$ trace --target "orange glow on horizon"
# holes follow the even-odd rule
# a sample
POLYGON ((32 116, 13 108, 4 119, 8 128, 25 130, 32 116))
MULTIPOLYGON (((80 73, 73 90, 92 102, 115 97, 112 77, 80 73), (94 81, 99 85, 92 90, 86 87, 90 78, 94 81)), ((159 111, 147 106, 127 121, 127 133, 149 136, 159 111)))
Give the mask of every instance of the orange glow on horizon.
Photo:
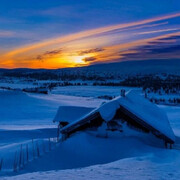
MULTIPOLYGON (((95 63, 107 62, 112 62, 118 59, 123 58, 124 54, 129 53, 139 53, 134 49, 140 46, 147 45, 152 41, 156 41, 161 38, 167 38, 171 36, 180 35, 180 32, 177 32, 180 28, 169 28, 165 29, 151 30, 129 34, 125 31, 122 30, 125 28, 136 28, 137 26, 141 26, 148 25, 148 28, 154 27, 154 24, 149 24, 150 23, 156 22, 173 18, 180 17, 180 13, 175 13, 177 14, 165 15, 166 16, 152 18, 130 23, 113 25, 104 27, 97 28, 67 35, 51 39, 46 40, 33 44, 26 45, 9 51, 0 55, 0 67, 7 68, 26 68, 24 67, 33 68, 45 68, 52 69, 68 67, 72 67, 89 65, 95 63), (154 36, 146 38, 142 37, 138 39, 134 37, 151 34, 154 36), (116 37, 117 34, 113 35, 112 31, 121 31, 122 33, 116 37), (154 35, 155 33, 159 33, 162 32, 168 34, 158 35, 154 35), (116 38, 118 38, 119 42, 115 42, 116 38), (176 32, 167 33, 168 31, 174 31, 176 32), (127 40, 124 38, 126 36, 127 40)), ((166 23, 159 23, 160 26, 166 23)), ((174 42, 174 40, 169 40, 169 42, 174 42)))

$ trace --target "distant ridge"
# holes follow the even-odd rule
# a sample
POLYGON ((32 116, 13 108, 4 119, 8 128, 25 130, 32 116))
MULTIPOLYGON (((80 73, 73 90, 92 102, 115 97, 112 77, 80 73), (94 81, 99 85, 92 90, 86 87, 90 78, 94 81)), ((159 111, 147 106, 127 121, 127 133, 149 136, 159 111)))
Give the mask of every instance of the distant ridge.
POLYGON ((55 69, 37 69, 23 68, 9 69, 5 69, 1 68, 0 71, 2 73, 8 73, 12 72, 12 73, 16 72, 23 73, 33 73, 38 72, 36 73, 45 72, 58 73, 62 71, 64 71, 74 73, 78 71, 83 73, 88 72, 92 72, 101 73, 105 72, 106 73, 110 73, 127 74, 144 74, 163 73, 180 74, 180 59, 174 59, 168 60, 164 59, 158 60, 154 59, 152 60, 147 60, 131 61, 127 61, 111 63, 97 64, 88 66, 80 67, 69 68, 55 69))
MULTIPOLYGON (((160 73, 165 73, 180 74, 180 59, 176 59, 168 60, 164 59, 158 60, 153 59, 155 60, 147 60, 131 61, 117 62, 113 63, 97 64, 83 67, 69 68, 64 69, 64 70, 79 71, 85 71, 103 72, 110 73, 127 74, 141 74, 160 73)), ((59 69, 60 71, 63 69, 59 69)))
POLYGON ((146 69, 153 70, 154 68, 158 70, 168 70, 169 68, 173 68, 174 71, 174 68, 180 70, 180 67, 176 65, 180 65, 180 59, 173 59, 171 60, 147 60, 133 61, 129 61, 119 62, 107 64, 99 64, 90 66, 90 68, 95 68, 93 67, 100 68, 108 68, 106 69, 112 68, 118 70, 120 69, 118 68, 128 68, 128 70, 132 69, 133 71, 144 70, 148 70, 146 69), (135 67, 138 67, 138 69, 135 69, 135 67))

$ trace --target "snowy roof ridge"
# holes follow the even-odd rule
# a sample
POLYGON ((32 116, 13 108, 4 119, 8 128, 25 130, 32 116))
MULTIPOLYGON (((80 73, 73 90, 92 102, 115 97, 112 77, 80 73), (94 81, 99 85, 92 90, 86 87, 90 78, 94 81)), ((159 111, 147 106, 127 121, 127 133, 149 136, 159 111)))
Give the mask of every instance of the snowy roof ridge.
POLYGON ((143 121, 159 131, 164 135, 171 139, 173 141, 175 141, 175 136, 170 125, 169 121, 165 112, 156 105, 152 103, 139 94, 139 92, 135 90, 129 90, 131 91, 127 92, 125 97, 119 96, 116 98, 105 104, 99 108, 99 112, 100 112, 102 118, 106 121, 108 121, 112 119, 115 115, 117 109, 121 106, 123 107, 139 118, 143 120, 143 121))
POLYGON ((148 100, 142 96, 136 93, 138 92, 134 91, 130 91, 125 98, 118 98, 119 104, 123 106, 123 107, 127 109, 141 119, 159 131, 164 135, 171 139, 173 141, 175 141, 175 136, 171 127, 167 116, 163 110, 161 109, 156 105, 152 103, 148 100))

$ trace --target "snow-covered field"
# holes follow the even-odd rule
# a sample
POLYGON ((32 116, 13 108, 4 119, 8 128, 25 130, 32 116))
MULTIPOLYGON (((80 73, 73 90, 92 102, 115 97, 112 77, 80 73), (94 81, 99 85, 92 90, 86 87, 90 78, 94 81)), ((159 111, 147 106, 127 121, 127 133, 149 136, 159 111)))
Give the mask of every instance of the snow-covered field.
MULTIPOLYGON (((41 143, 45 140, 47 146, 48 144, 47 138, 56 136, 56 126, 52 121, 55 116, 57 110, 60 105, 70 105, 92 107, 97 107, 105 101, 105 100, 95 98, 102 95, 111 95, 115 96, 119 95, 120 89, 117 87, 102 87, 81 86, 77 87, 64 87, 55 89, 50 95, 32 94, 28 94, 16 91, 12 91, 0 90, 0 158, 3 158, 4 164, 0 173, 2 179, 21 179, 69 179, 139 179, 179 179, 180 175, 180 151, 175 149, 164 149, 161 145, 162 142, 150 136, 142 138, 141 133, 136 136, 129 134, 120 135, 118 134, 109 134, 108 138, 98 137, 94 134, 89 132, 82 132, 74 135, 65 141, 54 146, 50 152, 43 153, 40 147, 41 156, 26 164, 23 169, 16 173, 12 173, 13 160, 15 152, 20 149, 20 144, 31 144, 32 139, 37 140, 41 143)), ((180 142, 180 107, 168 106, 163 106, 158 106, 167 113, 170 123, 177 138, 177 142, 180 142)))
POLYGON ((16 127, 17 125, 28 126, 22 128, 32 128, 34 125, 36 129, 38 125, 39 128, 46 126, 47 127, 52 126, 52 121, 55 115, 57 110, 60 105, 75 105, 79 106, 80 105, 82 106, 95 107, 99 106, 103 101, 104 100, 95 99, 90 97, 82 98, 83 97, 68 96, 52 94, 47 95, 39 94, 30 94, 24 93, 20 91, 14 91, 0 90, 0 101, 1 99, 0 108, 1 119, 0 122, 0 129, 4 129, 5 127, 10 128, 18 128, 16 127))
POLYGON ((109 86, 111 87, 105 86, 67 86, 65 87, 59 87, 55 88, 52 92, 54 94, 59 94, 75 96, 88 97, 96 97, 96 98, 100 96, 106 95, 111 96, 115 96, 115 97, 120 95, 120 91, 121 89, 125 89, 127 91, 131 89, 141 89, 139 88, 120 87, 115 87, 109 86))
POLYGON ((179 158, 173 158, 180 155, 176 152, 162 152, 163 150, 158 154, 151 153, 146 156, 127 158, 107 164, 99 165, 92 166, 83 168, 55 171, 37 172, 33 173, 29 173, 17 176, 6 178, 1 178, 4 180, 19 180, 35 179, 39 180, 43 179, 47 180, 51 179, 56 180, 62 179, 63 180, 81 180, 88 179, 95 180, 93 179, 104 180, 120 180, 118 179, 127 180, 164 180, 168 179, 173 180, 178 180, 180 176, 180 172, 179 168, 180 164, 179 162, 179 158), (167 156, 173 156, 168 158, 167 156))

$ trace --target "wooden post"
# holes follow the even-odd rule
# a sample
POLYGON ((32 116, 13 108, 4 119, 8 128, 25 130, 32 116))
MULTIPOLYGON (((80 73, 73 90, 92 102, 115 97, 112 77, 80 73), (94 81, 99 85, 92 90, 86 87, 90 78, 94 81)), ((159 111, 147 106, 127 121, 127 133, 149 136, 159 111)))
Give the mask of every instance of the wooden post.
POLYGON ((22 143, 20 147, 19 160, 19 170, 21 168, 22 162, 22 143))
POLYGON ((170 142, 170 149, 172 149, 172 144, 170 142))
POLYGON ((44 141, 43 140, 42 144, 43 142, 43 151, 45 154, 46 150, 44 141))
POLYGON ((49 152, 51 149, 51 142, 49 137, 49 152))
POLYGON ((33 159, 35 159, 35 157, 34 146, 34 142, 32 138, 32 147, 33 159))
POLYGON ((23 148, 22 150, 22 168, 24 168, 25 162, 25 156, 23 148))
POLYGON ((29 160, 29 155, 28 144, 26 144, 26 157, 27 163, 29 160))
POLYGON ((2 170, 3 162, 3 158, 1 158, 0 165, 0 172, 2 170))
POLYGON ((17 172, 17 152, 16 150, 14 158, 13 171, 16 172, 17 172))
POLYGON ((67 134, 62 134, 62 136, 61 140, 63 141, 67 139, 68 138, 68 134, 66 133, 67 134))
POLYGON ((59 140, 60 129, 61 125, 59 121, 57 132, 57 143, 59 140))
POLYGON ((37 141, 36 145, 37 149, 37 155, 39 158, 40 154, 38 142, 37 141))

